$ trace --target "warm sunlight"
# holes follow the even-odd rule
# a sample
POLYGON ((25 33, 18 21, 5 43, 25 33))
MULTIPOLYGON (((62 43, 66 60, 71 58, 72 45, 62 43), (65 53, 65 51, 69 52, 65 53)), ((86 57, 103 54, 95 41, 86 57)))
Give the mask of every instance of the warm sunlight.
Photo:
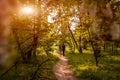
POLYGON ((21 12, 25 14, 31 14, 35 11, 34 10, 31 6, 24 6, 26 7, 22 7, 20 11, 21 12))
POLYGON ((0 80, 120 80, 120 0, 0 0, 0 80))

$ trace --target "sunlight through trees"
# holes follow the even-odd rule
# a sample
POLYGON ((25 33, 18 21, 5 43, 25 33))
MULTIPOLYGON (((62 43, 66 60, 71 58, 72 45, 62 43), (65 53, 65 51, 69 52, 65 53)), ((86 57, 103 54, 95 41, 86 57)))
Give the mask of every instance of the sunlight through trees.
POLYGON ((119 63, 120 37, 120 0, 1 0, 0 3, 0 60, 0 70, 3 70, 0 73, 0 79, 6 80, 6 78, 1 76, 6 76, 6 74, 13 76, 10 80, 20 80, 18 78, 22 75, 21 80, 34 80, 32 79, 38 80, 40 77, 40 80, 53 80, 55 74, 51 74, 53 79, 48 79, 51 77, 45 71, 48 66, 51 71, 54 64, 58 61, 58 57, 55 55, 60 53, 59 48, 60 45, 65 44, 66 49, 65 50, 65 54, 68 58, 68 63, 76 76, 81 78, 96 80, 110 80, 111 75, 111 80, 119 80, 120 76, 118 67, 120 67, 119 63), (26 69, 24 73, 19 74, 22 68, 23 64, 23 71, 28 66, 32 70, 26 69), (39 67, 43 67, 40 70, 44 72, 44 75, 40 74, 39 67), (15 73, 11 69, 16 70, 15 73), (110 72, 110 75, 106 75, 106 74, 110 72), (106 76, 102 77, 102 73, 106 76), (51 61, 47 63, 46 61, 51 61), (44 62, 45 62, 45 66, 44 67, 44 62), (12 78, 15 76, 15 78, 13 79, 12 78), (114 77, 111 73, 113 73, 114 77))

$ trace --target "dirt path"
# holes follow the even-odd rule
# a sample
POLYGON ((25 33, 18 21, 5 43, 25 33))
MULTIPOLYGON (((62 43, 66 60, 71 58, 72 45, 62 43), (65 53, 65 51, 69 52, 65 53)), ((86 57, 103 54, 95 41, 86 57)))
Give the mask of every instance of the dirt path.
POLYGON ((68 61, 67 57, 61 56, 59 56, 60 60, 56 65, 55 64, 53 71, 54 69, 54 73, 57 79, 60 80, 80 80, 78 79, 74 76, 73 75, 73 74, 69 67, 68 66, 68 61))

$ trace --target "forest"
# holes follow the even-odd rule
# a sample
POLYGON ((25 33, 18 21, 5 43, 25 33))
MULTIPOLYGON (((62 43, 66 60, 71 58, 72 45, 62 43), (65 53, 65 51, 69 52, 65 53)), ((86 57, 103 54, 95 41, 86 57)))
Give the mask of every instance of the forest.
POLYGON ((0 80, 120 80, 120 0, 0 0, 0 80))

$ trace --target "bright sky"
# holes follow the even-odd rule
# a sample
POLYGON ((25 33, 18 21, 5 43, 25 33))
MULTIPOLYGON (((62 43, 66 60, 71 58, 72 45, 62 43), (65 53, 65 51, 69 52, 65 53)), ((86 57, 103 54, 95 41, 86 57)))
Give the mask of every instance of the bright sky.
POLYGON ((49 23, 53 23, 56 22, 52 19, 55 18, 57 16, 57 12, 51 12, 48 16, 48 21, 49 23))
POLYGON ((69 22, 71 29, 71 30, 75 30, 75 29, 79 24, 80 21, 79 18, 75 17, 71 17, 70 19, 69 17, 69 22))
MULTIPOLYGON (((75 17, 70 17, 69 19, 69 23, 72 31, 73 30, 74 31, 76 27, 77 26, 78 26, 80 21, 79 18, 75 17)), ((57 13, 51 12, 53 13, 50 13, 49 17, 48 15, 48 21, 49 23, 53 23, 56 22, 52 19, 56 17, 57 13)))

